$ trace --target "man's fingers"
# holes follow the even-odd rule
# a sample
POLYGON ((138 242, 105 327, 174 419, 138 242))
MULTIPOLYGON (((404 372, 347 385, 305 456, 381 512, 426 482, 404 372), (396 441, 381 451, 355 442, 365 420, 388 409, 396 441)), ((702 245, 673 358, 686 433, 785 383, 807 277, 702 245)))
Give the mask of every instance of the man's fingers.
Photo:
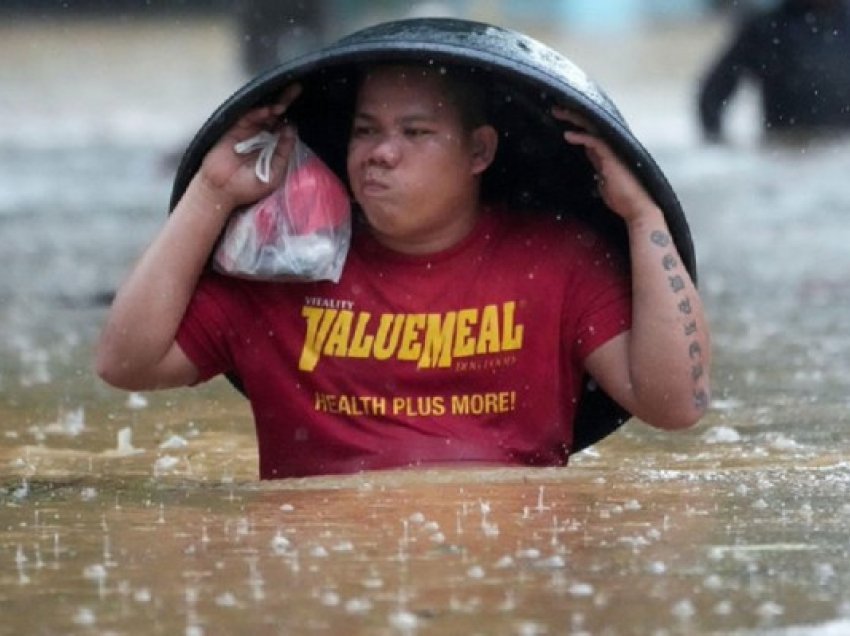
POLYGON ((274 128, 284 114, 301 93, 303 88, 298 83, 287 86, 284 90, 277 101, 271 104, 252 109, 247 112, 239 119, 234 127, 235 129, 254 128, 274 128))
POLYGON ((585 117, 562 105, 556 105, 552 107, 551 112, 556 119, 570 123, 584 130, 591 132, 595 132, 594 128, 590 122, 585 117))
POLYGON ((564 138, 569 142, 573 144, 587 146, 595 145, 597 138, 589 133, 573 131, 564 131, 564 138))
POLYGON ((565 131, 564 136, 565 140, 571 144, 583 146, 589 159, 598 170, 605 157, 612 153, 606 144, 602 140, 595 136, 587 133, 570 131, 565 131))
POLYGON ((274 153, 276 157, 282 159, 284 163, 288 162, 293 151, 297 136, 297 130, 293 125, 287 124, 281 130, 279 140, 274 153))
POLYGON ((302 91, 302 87, 301 84, 296 83, 287 86, 282 93, 277 103, 277 106, 282 107, 281 113, 288 109, 291 105, 300 95, 302 91))

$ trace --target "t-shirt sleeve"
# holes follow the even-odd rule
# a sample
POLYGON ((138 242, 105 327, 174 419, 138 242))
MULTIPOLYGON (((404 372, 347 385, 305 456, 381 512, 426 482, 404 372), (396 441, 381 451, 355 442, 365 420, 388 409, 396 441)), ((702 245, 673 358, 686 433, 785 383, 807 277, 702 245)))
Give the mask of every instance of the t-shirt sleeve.
POLYGON ((207 275, 201 279, 178 329, 176 341, 185 354, 195 365, 199 372, 198 383, 203 382, 221 373, 225 373, 233 369, 233 361, 231 344, 235 335, 223 303, 223 288, 207 275))
POLYGON ((596 349, 618 335, 630 329, 632 310, 631 282, 625 257, 619 249, 592 230, 581 230, 575 234, 577 256, 574 265, 568 297, 571 301, 565 304, 564 320, 571 323, 575 335, 574 354, 581 363, 596 349))

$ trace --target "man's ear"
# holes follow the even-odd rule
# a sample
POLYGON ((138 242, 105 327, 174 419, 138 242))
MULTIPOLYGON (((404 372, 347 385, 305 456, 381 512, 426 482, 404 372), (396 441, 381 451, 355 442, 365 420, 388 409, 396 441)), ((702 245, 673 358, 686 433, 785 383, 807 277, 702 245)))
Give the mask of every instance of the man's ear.
POLYGON ((494 127, 490 125, 481 125, 472 132, 472 171, 473 175, 480 175, 491 165, 494 159, 498 145, 498 133, 494 127))

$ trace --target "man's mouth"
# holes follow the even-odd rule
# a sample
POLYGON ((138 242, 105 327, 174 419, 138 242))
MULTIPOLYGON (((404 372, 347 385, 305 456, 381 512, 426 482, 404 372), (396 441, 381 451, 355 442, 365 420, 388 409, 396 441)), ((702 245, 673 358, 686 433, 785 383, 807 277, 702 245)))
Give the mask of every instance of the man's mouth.
POLYGON ((385 181, 371 177, 366 177, 362 183, 362 193, 369 195, 379 194, 389 190, 389 186, 385 181))

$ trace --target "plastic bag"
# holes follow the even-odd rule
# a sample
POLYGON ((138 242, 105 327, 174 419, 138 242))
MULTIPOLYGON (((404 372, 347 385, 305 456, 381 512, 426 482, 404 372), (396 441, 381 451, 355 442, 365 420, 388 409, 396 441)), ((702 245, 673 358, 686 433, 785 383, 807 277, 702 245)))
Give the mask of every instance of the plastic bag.
MULTIPOLYGON (((350 244, 351 234, 350 202, 345 186, 314 152, 298 138, 295 143, 282 184, 265 198, 233 213, 213 256, 213 268, 222 273, 250 279, 291 281, 313 281, 322 280, 339 281, 350 244)), ((264 132, 235 146, 235 151, 243 155, 260 149, 255 171, 259 179, 268 182, 272 155, 278 140, 278 134, 264 132)))

